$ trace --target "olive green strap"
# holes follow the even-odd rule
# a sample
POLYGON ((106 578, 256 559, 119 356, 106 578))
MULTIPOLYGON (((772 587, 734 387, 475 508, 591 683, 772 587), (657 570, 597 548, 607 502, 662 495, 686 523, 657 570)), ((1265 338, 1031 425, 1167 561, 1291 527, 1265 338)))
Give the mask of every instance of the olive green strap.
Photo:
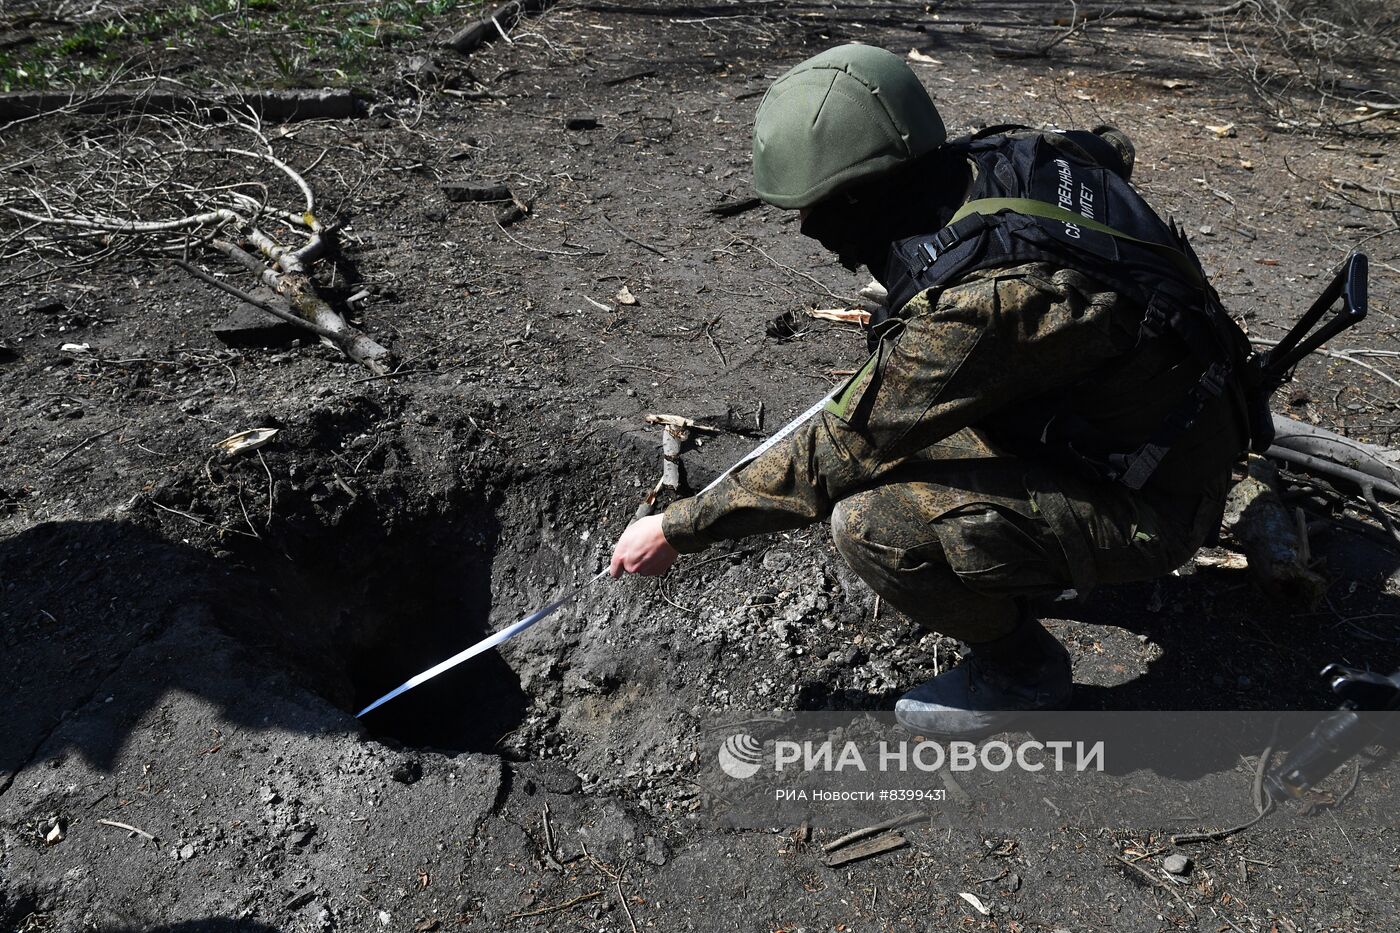
POLYGON ((855 389, 858 383, 872 372, 879 362, 880 355, 877 351, 869 357, 865 364, 848 379, 828 400, 824 410, 844 421, 850 421, 850 408, 855 397, 855 389))
POLYGON ((985 198, 965 203, 953 216, 950 225, 973 213, 989 215, 1005 210, 1025 215, 1060 221, 1113 236, 1119 239, 1133 242, 1152 250, 1170 261, 1196 285, 1204 285, 1204 275, 1189 258, 1179 250, 1170 246, 1136 238, 1107 225, 1044 201, 1025 198, 985 198))

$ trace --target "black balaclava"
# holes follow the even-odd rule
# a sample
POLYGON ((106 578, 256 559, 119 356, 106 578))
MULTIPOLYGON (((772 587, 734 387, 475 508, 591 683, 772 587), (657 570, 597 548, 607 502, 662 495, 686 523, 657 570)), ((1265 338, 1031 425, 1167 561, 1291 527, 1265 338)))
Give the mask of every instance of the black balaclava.
POLYGON ((957 146, 944 146, 878 179, 838 193, 813 207, 800 229, 835 254, 842 265, 853 272, 862 264, 884 285, 892 242, 934 231, 946 225, 965 198, 970 172, 964 151, 957 146))

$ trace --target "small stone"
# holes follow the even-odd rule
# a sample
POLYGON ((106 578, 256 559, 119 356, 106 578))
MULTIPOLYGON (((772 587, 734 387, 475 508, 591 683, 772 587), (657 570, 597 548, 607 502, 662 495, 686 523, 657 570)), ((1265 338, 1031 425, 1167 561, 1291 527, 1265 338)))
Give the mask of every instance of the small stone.
POLYGON ((669 856, 668 850, 664 843, 655 836, 649 835, 643 839, 644 859, 647 863, 658 867, 666 864, 669 856))
POLYGON ((180 860, 187 860, 193 858, 195 851, 194 846, 190 844, 185 844, 179 851, 180 860))
POLYGON ((381 910, 378 913, 377 917, 380 924, 386 927, 390 925, 392 918, 389 912, 381 910))
POLYGON ((792 557, 788 552, 777 550, 770 550, 764 554, 761 563, 763 569, 772 572, 780 571, 786 569, 791 563, 792 557))
POLYGON ((1183 876, 1190 872, 1192 864, 1191 859, 1187 856, 1179 853, 1167 856, 1162 863, 1164 869, 1169 873, 1174 875, 1183 876))

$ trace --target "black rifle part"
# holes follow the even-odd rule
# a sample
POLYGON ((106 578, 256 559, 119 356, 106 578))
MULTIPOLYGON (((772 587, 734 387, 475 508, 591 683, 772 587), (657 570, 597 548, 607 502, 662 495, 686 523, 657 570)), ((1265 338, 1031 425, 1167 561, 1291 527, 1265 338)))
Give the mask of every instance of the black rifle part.
POLYGON ((1384 740, 1387 736, 1377 716, 1364 716, 1365 713, 1400 711, 1400 672, 1387 676, 1334 664, 1322 670, 1322 676, 1331 678, 1331 689, 1344 700, 1340 708, 1317 725, 1300 744, 1292 750, 1282 765, 1267 774, 1265 785, 1271 797, 1279 801, 1300 796, 1367 746, 1384 740))
POLYGON ((1292 370, 1301 359, 1343 331, 1365 319, 1367 307, 1368 261, 1365 253, 1353 252, 1348 257, 1323 293, 1281 341, 1261 356, 1259 364, 1263 388, 1270 393, 1290 379, 1292 370), (1343 304, 1334 316, 1319 327, 1318 323, 1340 298, 1343 304))

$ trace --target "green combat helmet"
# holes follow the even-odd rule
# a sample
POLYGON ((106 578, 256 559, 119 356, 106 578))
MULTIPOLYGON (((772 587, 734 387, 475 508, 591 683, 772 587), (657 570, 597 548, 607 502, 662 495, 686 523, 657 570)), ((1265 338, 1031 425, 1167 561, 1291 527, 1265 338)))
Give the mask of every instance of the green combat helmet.
POLYGON ((778 79, 765 95, 757 112, 753 140, 754 191, 762 200, 785 209, 806 208, 857 182, 882 173, 940 146, 947 139, 944 125, 926 90, 901 58, 885 50, 865 45, 849 44, 832 48, 799 64, 778 79))

